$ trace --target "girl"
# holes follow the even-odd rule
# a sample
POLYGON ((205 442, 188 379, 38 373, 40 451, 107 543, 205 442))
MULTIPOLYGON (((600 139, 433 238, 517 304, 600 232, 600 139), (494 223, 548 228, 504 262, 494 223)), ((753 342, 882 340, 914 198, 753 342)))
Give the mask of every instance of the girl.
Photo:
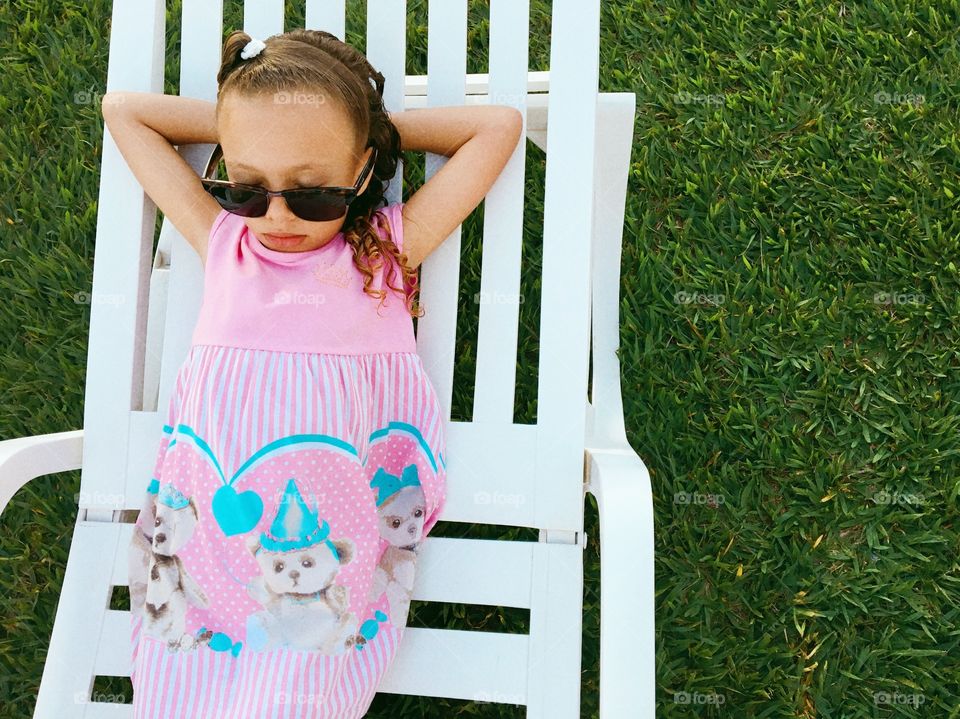
POLYGON ((111 135, 144 190, 196 251, 204 265, 204 296, 189 353, 177 374, 156 461, 129 549, 134 717, 363 717, 404 633, 418 554, 445 503, 444 417, 415 347, 416 267, 479 205, 515 149, 523 129, 520 112, 505 106, 431 108, 390 114, 383 109, 383 77, 355 50, 325 31, 295 30, 260 41, 242 32, 231 33, 223 47, 216 102, 135 92, 107 93, 101 106, 111 135), (451 157, 443 167, 405 202, 383 206, 385 185, 395 174, 400 150, 430 151, 451 157), (219 142, 229 179, 199 178, 172 145, 219 142), (403 288, 392 283, 399 269, 403 288))

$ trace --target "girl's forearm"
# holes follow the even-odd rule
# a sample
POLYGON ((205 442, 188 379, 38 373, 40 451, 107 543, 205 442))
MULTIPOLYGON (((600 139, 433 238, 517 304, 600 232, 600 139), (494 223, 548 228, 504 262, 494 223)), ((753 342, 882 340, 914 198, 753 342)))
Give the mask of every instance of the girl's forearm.
POLYGON ((113 91, 104 96, 104 105, 110 104, 112 111, 128 113, 135 119, 157 132, 173 145, 178 145, 219 142, 215 118, 216 103, 194 98, 166 94, 125 91, 113 91))
POLYGON ((389 113, 389 117, 399 131, 401 138, 401 151, 429 152, 450 157, 466 142, 481 132, 500 126, 512 127, 513 118, 518 112, 514 107, 503 105, 469 105, 420 108, 389 113))
MULTIPOLYGON (((466 142, 481 132, 502 125, 511 126, 517 109, 504 105, 470 105, 420 108, 388 114, 401 135, 401 150, 433 153, 450 157, 466 142)), ((218 142, 214 102, 175 95, 127 91, 113 91, 108 93, 113 111, 127 113, 160 134, 173 145, 218 142)))

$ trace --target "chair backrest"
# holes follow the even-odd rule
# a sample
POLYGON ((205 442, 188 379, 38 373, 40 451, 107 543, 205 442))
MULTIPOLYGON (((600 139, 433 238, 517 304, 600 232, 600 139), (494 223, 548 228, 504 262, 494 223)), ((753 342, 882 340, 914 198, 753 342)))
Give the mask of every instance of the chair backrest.
MULTIPOLYGON (((597 84, 597 36, 599 1, 559 0, 553 3, 548 140, 544 210, 537 424, 520 425, 512 423, 519 303, 507 301, 480 302, 473 422, 450 422, 448 454, 451 490, 444 519, 565 530, 579 530, 582 518, 581 487, 590 315, 590 260, 597 84), (474 502, 475 491, 518 493, 525 501, 511 505, 474 502)), ((82 510, 136 509, 152 469, 164 409, 176 371, 187 352, 202 293, 202 267, 192 248, 164 221, 158 253, 151 257, 155 211, 112 141, 104 141, 86 391, 82 510), (151 278, 168 283, 161 295, 151 298, 151 278)), ((459 281, 460 234, 458 230, 422 264, 421 289, 426 315, 417 321, 417 347, 449 418, 452 391, 459 281)), ((524 161, 522 142, 484 201, 482 298, 519 297, 524 161)), ((155 0, 129 0, 115 5, 107 89, 162 92, 164 4, 155 0)), ((491 5, 489 96, 527 113, 527 4, 494 0, 491 5)), ((427 105, 465 104, 466 3, 446 2, 430 6, 427 105)), ((214 100, 223 29, 219 2, 184 2, 180 94, 214 100)), ((369 1, 368 43, 370 60, 386 75, 386 106, 392 110, 419 105, 416 96, 404 96, 404 3, 369 1)), ((282 30, 283 1, 275 0, 246 4, 245 29, 259 38, 282 30)), ((308 25, 343 33, 343 1, 307 2, 308 25)), ((210 145, 186 146, 183 153, 199 173, 210 145)), ((428 155, 427 177, 437 171, 446 158, 428 155)), ((400 200, 400 179, 390 187, 390 201, 400 200)))
MULTIPOLYGON (((530 635, 410 630, 404 645, 418 662, 434 663, 436 671, 398 667, 385 682, 385 691, 475 699, 486 693, 496 701, 527 704, 531 715, 578 716, 582 555, 576 544, 552 544, 550 537, 582 536, 584 444, 590 334, 591 266, 599 49, 599 0, 552 0, 549 94, 539 96, 549 115, 544 211, 536 425, 513 423, 519 309, 521 256, 524 200, 525 142, 521 142, 484 201, 481 297, 480 303, 473 420, 450 421, 460 277, 460 229, 456 230, 421 266, 421 298, 426 314, 417 323, 417 346, 447 417, 447 503, 441 520, 538 528, 540 543, 430 538, 413 595, 415 599, 530 608, 530 635), (459 656, 463 672, 451 670, 451 656, 459 656)), ((165 220, 155 257, 152 246, 156 212, 112 141, 104 137, 88 359, 80 517, 87 521, 117 521, 121 509, 138 509, 151 474, 174 377, 188 350, 202 295, 202 266, 194 251, 165 220)), ((542 88, 543 73, 528 73, 529 4, 520 0, 491 0, 488 75, 466 75, 467 0, 429 3, 427 83, 405 76, 407 4, 399 0, 367 0, 367 57, 384 76, 387 110, 488 101, 516 106, 527 120, 532 79, 542 88)), ((113 9, 107 90, 162 92, 165 57, 165 3, 158 0, 117 0, 113 9)), ((222 0, 183 0, 180 94, 214 101, 224 31, 222 0)), ((284 0, 245 2, 243 30, 260 39, 283 31, 284 0)), ((306 0, 306 26, 345 35, 344 0, 306 0)), ((181 153, 199 174, 212 146, 185 146, 181 153)), ((427 155, 427 179, 441 167, 446 157, 427 155)), ((401 169, 387 201, 400 201, 401 169)))

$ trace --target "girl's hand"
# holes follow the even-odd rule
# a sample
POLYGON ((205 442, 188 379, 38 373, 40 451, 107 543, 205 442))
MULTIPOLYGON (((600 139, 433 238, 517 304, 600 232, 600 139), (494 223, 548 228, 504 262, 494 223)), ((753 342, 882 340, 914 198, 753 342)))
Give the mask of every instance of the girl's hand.
POLYGON ((424 108, 388 114, 400 133, 402 150, 424 151, 445 155, 451 158, 405 202, 402 210, 403 222, 403 248, 411 267, 415 268, 453 232, 479 204, 487 194, 513 153, 523 132, 523 116, 516 108, 504 105, 474 105, 424 108))

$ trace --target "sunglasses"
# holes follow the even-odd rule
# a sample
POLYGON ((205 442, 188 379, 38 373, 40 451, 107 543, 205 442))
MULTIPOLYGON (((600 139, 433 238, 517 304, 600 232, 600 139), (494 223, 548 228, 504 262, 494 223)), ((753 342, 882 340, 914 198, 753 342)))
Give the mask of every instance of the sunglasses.
POLYGON ((201 180, 203 187, 225 211, 244 217, 263 217, 266 213, 272 196, 282 197, 293 214, 305 221, 329 221, 338 219, 345 215, 348 207, 358 196, 360 188, 375 165, 377 154, 375 146, 353 187, 326 186, 269 191, 260 186, 210 179, 222 158, 222 146, 218 143, 212 152, 201 180))

